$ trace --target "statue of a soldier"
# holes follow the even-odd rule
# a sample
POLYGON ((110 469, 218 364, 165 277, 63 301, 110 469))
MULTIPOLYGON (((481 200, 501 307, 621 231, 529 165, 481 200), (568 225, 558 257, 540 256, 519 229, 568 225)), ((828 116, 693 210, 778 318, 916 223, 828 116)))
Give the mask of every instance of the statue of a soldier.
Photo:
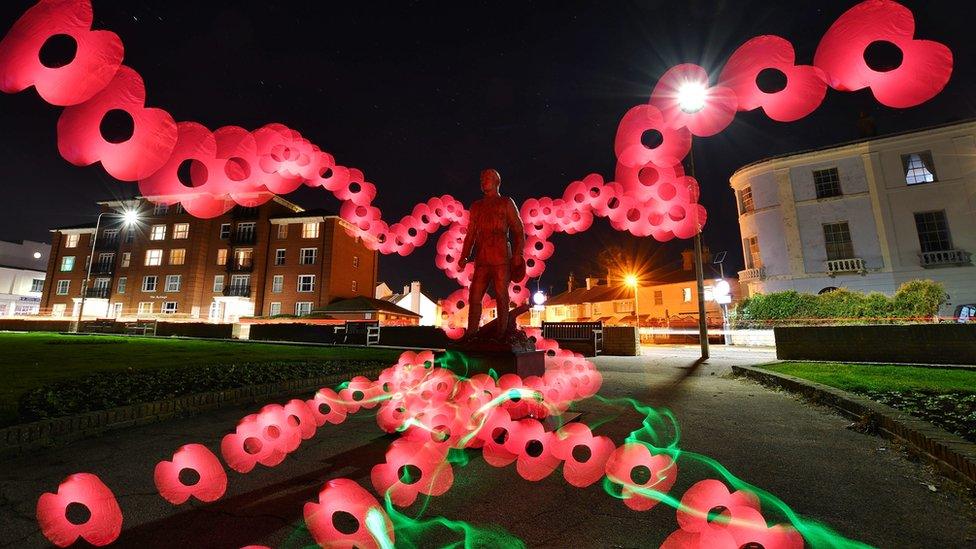
POLYGON ((498 333, 493 335, 499 339, 504 337, 509 324, 509 303, 508 287, 513 278, 520 279, 525 275, 525 265, 523 257, 524 231, 517 207, 511 198, 499 195, 500 175, 495 169, 485 169, 480 176, 480 185, 485 197, 474 202, 470 209, 470 219, 463 244, 459 265, 463 268, 468 261, 473 247, 475 266, 469 293, 468 325, 465 339, 473 338, 478 330, 482 312, 482 301, 490 282, 494 290, 497 307, 497 317, 498 333))

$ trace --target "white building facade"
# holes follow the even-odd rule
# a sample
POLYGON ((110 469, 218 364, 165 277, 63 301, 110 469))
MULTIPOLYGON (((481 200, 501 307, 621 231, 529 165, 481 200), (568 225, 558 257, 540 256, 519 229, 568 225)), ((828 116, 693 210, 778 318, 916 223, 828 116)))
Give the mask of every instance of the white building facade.
POLYGON ((0 317, 22 316, 38 314, 50 251, 50 245, 42 243, 29 241, 14 242, 0 241, 0 317))
POLYGON ((749 295, 790 290, 816 294, 834 288, 892 293, 905 281, 927 278, 945 284, 949 302, 939 314, 952 315, 961 308, 976 303, 976 270, 970 256, 976 245, 976 120, 772 158, 748 165, 733 174, 730 181, 738 202, 739 222, 746 268, 738 274, 743 290, 749 295))
POLYGON ((440 326, 442 322, 440 306, 423 293, 420 281, 414 281, 403 287, 403 292, 399 294, 394 294, 386 283, 378 284, 375 291, 375 298, 385 300, 417 314, 421 317, 419 324, 423 326, 440 326))

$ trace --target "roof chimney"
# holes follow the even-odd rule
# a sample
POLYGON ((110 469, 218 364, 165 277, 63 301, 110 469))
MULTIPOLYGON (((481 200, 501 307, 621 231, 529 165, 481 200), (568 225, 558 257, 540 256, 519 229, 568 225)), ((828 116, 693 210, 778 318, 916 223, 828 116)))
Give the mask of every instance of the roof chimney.
POLYGON ((567 290, 568 292, 572 292, 575 288, 575 278, 574 273, 570 272, 567 283, 567 290))
POLYGON ((586 289, 588 290, 593 288, 594 287, 599 286, 600 278, 591 277, 587 277, 585 280, 586 284, 586 289))
POLYGON ((682 260, 682 269, 685 271, 692 271, 695 269, 694 262, 694 251, 690 249, 686 249, 681 252, 682 260))

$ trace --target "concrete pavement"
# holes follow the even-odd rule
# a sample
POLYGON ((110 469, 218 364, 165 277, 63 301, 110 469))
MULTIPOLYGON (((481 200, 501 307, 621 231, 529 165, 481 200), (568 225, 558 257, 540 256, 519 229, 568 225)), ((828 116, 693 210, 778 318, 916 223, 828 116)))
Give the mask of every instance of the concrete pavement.
MULTIPOLYGON (((595 360, 605 377, 601 396, 633 398, 650 405, 672 409, 680 424, 682 449, 715 458, 737 476, 778 496, 801 515, 823 522, 848 537, 883 547, 963 547, 976 545, 976 525, 972 503, 955 486, 907 457, 881 438, 846 429, 850 422, 828 411, 752 383, 726 377, 731 364, 757 364, 775 359, 772 352, 713 347, 713 359, 696 367, 697 347, 655 346, 642 357, 606 357, 595 360)), ((0 464, 0 547, 45 547, 33 516, 38 494, 54 490, 63 477, 76 472, 95 472, 115 492, 125 516, 125 530, 116 547, 237 547, 258 542, 274 547, 303 547, 312 540, 302 526, 302 503, 315 499, 323 483, 331 478, 348 477, 371 489, 369 470, 382 459, 391 437, 381 435, 371 418, 361 413, 340 426, 329 426, 273 470, 260 466, 246 476, 231 472, 228 494, 211 505, 187 504, 176 509, 157 496, 152 480, 153 467, 183 444, 198 441, 216 450, 220 439, 249 409, 240 408, 119 432, 0 464)), ((505 529, 532 547, 655 547, 677 527, 673 510, 663 505, 642 513, 631 511, 596 485, 581 490, 566 484, 559 471, 536 484, 522 480, 511 466, 496 470, 477 457, 464 467, 455 467, 455 483, 447 494, 432 499, 426 513, 505 529)), ((620 443, 643 419, 632 410, 618 409, 591 399, 578 405, 586 423, 614 417, 596 430, 620 443)), ((672 493, 678 497, 705 472, 682 468, 672 493)), ((459 539, 445 528, 434 528, 421 546, 428 547, 459 539)))

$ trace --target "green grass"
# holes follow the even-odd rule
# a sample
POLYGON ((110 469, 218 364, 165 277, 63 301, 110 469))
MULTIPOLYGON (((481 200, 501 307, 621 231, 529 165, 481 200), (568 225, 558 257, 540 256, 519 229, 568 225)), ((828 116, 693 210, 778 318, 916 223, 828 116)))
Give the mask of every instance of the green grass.
POLYGON ((0 333, 0 425, 10 423, 16 418, 18 397, 28 390, 54 382, 67 380, 95 372, 104 372, 155 369, 179 366, 296 361, 351 360, 377 360, 393 363, 400 353, 396 350, 343 347, 296 346, 252 343, 111 336, 78 336, 49 333, 0 333))
POLYGON ((786 362, 762 366, 765 369, 806 379, 852 392, 864 393, 870 391, 915 391, 936 393, 957 392, 976 392, 976 371, 959 368, 941 368, 892 365, 860 365, 840 363, 786 362))

